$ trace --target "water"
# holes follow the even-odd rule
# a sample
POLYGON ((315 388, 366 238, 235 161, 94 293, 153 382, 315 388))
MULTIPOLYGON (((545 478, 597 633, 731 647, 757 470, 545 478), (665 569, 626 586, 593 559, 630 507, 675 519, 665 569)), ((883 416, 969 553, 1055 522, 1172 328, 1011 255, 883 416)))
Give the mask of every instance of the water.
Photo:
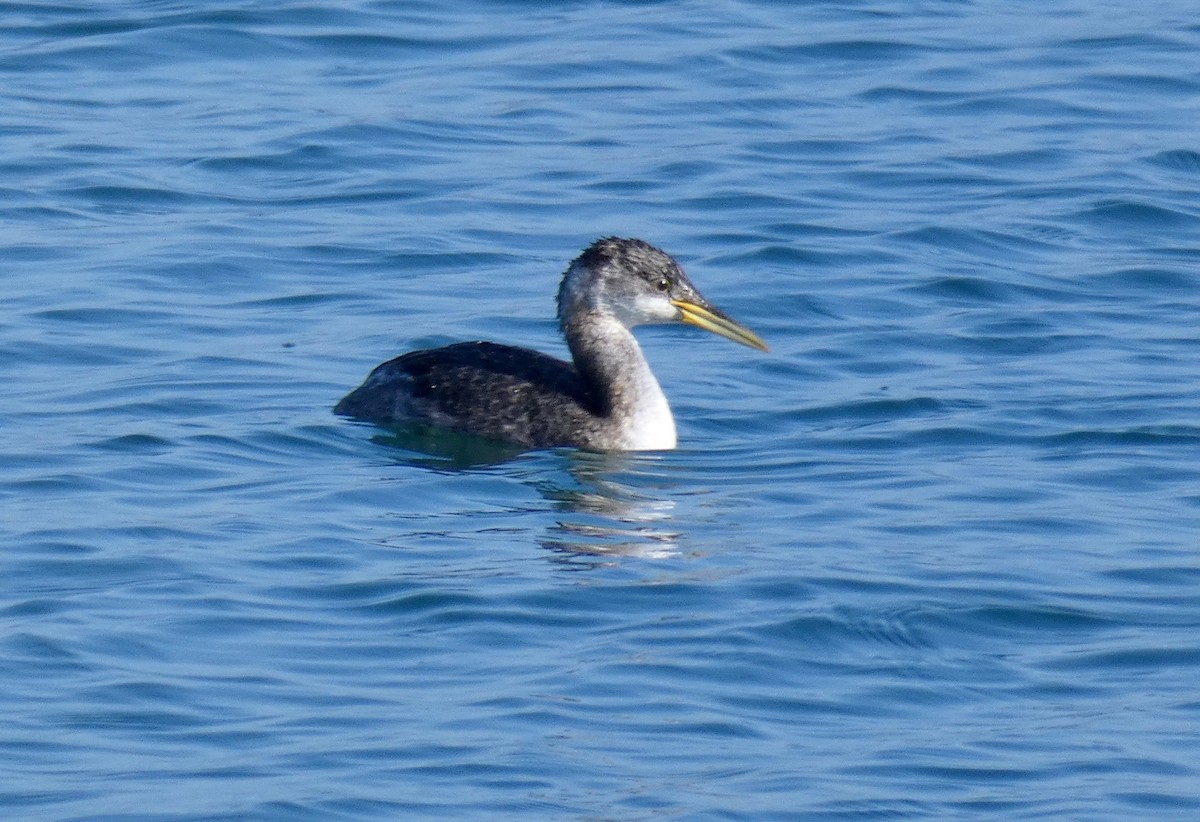
POLYGON ((1185 818, 1200 816, 1200 424, 1200 199, 1200 30, 1191 3, 944 4, 580 3, 429 4, 350 1, 337 4, 15 4, 0 19, 0 431, 0 804, 7 819, 361 819, 439 817, 528 819, 1185 818), (408 348, 481 337, 563 352, 550 312, 565 261, 602 234, 640 235, 676 254, 708 296, 772 343, 767 356, 680 327, 639 333, 675 409, 682 448, 659 454, 496 453, 438 440, 424 452, 328 411, 376 363, 408 348))

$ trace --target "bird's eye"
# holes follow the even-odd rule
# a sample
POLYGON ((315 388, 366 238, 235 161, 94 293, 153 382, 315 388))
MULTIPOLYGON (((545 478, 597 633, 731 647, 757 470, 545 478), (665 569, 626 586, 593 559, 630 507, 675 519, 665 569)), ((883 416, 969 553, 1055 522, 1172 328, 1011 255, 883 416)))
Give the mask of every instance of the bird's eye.
POLYGON ((667 278, 663 277, 657 280, 656 284, 656 288, 661 292, 666 292, 670 290, 671 284, 667 278))

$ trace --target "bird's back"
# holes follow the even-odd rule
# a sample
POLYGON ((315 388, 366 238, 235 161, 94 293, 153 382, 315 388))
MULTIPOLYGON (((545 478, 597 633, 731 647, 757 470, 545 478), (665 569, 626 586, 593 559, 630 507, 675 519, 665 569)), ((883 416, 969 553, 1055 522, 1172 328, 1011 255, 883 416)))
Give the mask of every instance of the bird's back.
POLYGON ((486 342, 472 342, 407 353, 375 368, 361 386, 343 398, 335 408, 335 413, 384 424, 426 423, 531 447, 596 446, 610 422, 572 364, 532 350, 486 342))

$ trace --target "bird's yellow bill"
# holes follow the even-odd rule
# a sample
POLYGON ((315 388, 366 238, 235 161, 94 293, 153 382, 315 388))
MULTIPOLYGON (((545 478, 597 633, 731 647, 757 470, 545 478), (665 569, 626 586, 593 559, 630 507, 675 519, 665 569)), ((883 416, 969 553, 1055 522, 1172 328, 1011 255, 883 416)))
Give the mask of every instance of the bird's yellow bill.
POLYGON ((753 332, 718 311, 683 300, 672 300, 671 304, 680 310, 682 321, 714 333, 736 342, 765 352, 769 350, 766 344, 753 332))

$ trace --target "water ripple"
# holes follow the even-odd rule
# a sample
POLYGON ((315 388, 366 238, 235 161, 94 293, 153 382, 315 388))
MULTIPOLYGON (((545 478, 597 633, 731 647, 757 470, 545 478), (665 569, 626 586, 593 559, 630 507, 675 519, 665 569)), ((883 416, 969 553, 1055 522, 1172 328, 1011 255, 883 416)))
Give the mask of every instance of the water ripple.
POLYGON ((376 3, 103 7, 49 3, 14 7, 0 28, 2 90, 0 371, 1 637, 0 806, 22 818, 334 818, 445 816, 502 818, 1195 817, 1200 493, 1197 363, 1196 27, 1190 5, 829 7, 799 4, 544 4, 515 1, 492 6, 376 3), (763 356, 679 327, 638 331, 678 418, 679 450, 622 456, 497 448, 428 431, 406 436, 336 419, 329 407, 375 363, 411 348, 484 337, 562 354, 552 299, 562 268, 590 239, 610 233, 641 235, 678 254, 704 292, 771 342, 763 356))

